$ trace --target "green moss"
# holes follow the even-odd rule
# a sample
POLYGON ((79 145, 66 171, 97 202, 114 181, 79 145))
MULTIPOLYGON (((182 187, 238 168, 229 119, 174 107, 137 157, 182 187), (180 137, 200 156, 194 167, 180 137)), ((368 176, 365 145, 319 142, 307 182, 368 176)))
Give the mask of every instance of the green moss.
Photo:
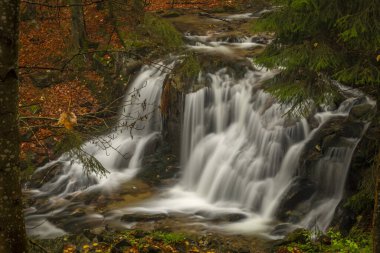
POLYGON ((148 39, 154 39, 161 46, 165 48, 170 50, 177 49, 183 45, 182 35, 176 30, 172 24, 165 20, 155 15, 151 14, 146 14, 143 23, 143 27, 148 34, 149 34, 148 39))
POLYGON ((152 233, 153 238, 161 240, 166 244, 174 244, 183 242, 186 238, 184 234, 180 233, 173 233, 158 231, 156 231, 152 233))
MULTIPOLYGON (((358 189, 356 193, 349 198, 346 202, 344 206, 355 212, 356 216, 367 210, 372 210, 374 202, 375 190, 375 182, 373 178, 373 169, 368 169, 364 170, 361 168, 358 169, 362 170, 361 177, 358 189)), ((369 153, 364 157, 371 157, 369 153)))
POLYGON ((349 198, 345 205, 345 207, 349 208, 349 209, 354 211, 356 214, 360 214, 363 211, 373 207, 373 196, 375 195, 369 194, 368 194, 366 190, 362 190, 357 193, 349 198))
POLYGON ((177 80, 175 83, 176 87, 174 87, 178 90, 184 90, 188 89, 188 86, 191 85, 198 76, 202 68, 198 58, 196 54, 194 53, 188 53, 184 58, 182 62, 178 66, 175 70, 175 74, 177 78, 177 80))
POLYGON ((326 235, 320 233, 315 235, 315 233, 310 231, 302 234, 304 240, 300 241, 287 241, 285 245, 280 247, 278 251, 282 252, 325 252, 353 253, 370 253, 372 248, 371 235, 360 230, 350 233, 350 236, 344 237, 338 232, 332 231, 334 230, 329 230, 326 235))

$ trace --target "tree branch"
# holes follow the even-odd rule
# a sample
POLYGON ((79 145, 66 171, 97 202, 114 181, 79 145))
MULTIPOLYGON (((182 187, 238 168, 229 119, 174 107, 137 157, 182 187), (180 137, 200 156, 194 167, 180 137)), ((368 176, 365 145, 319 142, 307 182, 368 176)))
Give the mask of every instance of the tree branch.
POLYGON ((26 0, 21 0, 22 3, 24 3, 36 5, 42 6, 50 8, 66 8, 78 6, 87 6, 104 2, 106 0, 101 0, 91 1, 86 3, 80 4, 59 4, 61 5, 56 4, 52 4, 37 2, 26 0))

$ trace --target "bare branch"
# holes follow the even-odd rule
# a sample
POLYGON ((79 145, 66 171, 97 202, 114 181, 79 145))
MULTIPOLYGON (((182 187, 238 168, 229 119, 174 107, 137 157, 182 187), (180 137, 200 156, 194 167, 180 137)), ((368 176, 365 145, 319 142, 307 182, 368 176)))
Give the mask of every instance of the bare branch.
POLYGON ((101 3, 106 1, 104 0, 95 0, 88 2, 86 2, 82 4, 49 4, 47 3, 37 2, 26 0, 21 0, 22 3, 24 3, 36 5, 42 6, 50 8, 66 8, 78 6, 87 6, 96 4, 101 3))

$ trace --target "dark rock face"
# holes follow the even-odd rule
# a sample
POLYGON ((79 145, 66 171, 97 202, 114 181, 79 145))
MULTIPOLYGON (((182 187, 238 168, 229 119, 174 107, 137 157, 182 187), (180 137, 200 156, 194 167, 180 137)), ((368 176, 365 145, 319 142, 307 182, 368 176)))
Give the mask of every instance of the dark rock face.
POLYGON ((356 221, 356 216, 354 212, 349 208, 344 205, 344 201, 342 201, 338 206, 336 209, 334 220, 332 222, 331 226, 336 227, 341 232, 343 236, 347 236, 352 227, 355 225, 356 221))
POLYGON ((208 212, 202 211, 200 211, 196 213, 196 215, 201 216, 209 220, 210 221, 218 223, 221 222, 223 223, 228 222, 237 222, 247 218, 247 217, 245 214, 241 213, 225 213, 219 214, 208 212))
POLYGON ((299 217, 304 213, 305 206, 303 205, 306 201, 312 197, 316 190, 316 186, 314 182, 307 178, 299 178, 294 181, 292 185, 289 189, 284 195, 284 197, 281 202, 277 210, 277 216, 282 220, 286 220, 294 223, 299 221, 299 217))
POLYGON ((170 88, 165 89, 162 96, 166 96, 166 101, 168 102, 166 115, 163 115, 163 137, 164 141, 170 145, 171 152, 179 158, 180 152, 180 146, 182 122, 182 117, 184 102, 184 94, 179 90, 173 87, 171 83, 167 83, 163 85, 169 85, 170 88))
POLYGON ((143 180, 149 184, 156 186, 162 184, 165 180, 173 178, 179 172, 178 161, 177 157, 172 154, 176 151, 172 151, 172 147, 173 143, 164 142, 160 142, 160 144, 157 148, 154 153, 148 154, 143 158, 142 164, 142 168, 138 174, 137 177, 143 180))
POLYGON ((163 219, 168 218, 168 215, 166 214, 149 214, 138 213, 134 214, 126 214, 121 217, 121 221, 126 222, 146 222, 155 221, 163 219))
MULTIPOLYGON (((277 217, 282 221, 297 223, 308 213, 313 209, 313 204, 323 200, 326 193, 331 190, 334 186, 327 185, 326 182, 320 182, 321 178, 316 179, 315 175, 321 174, 321 170, 327 170, 332 171, 341 169, 343 168, 325 168, 323 160, 325 159, 329 160, 332 167, 334 167, 335 158, 328 156, 335 152, 339 152, 345 148, 353 145, 353 140, 359 140, 363 135, 368 125, 368 122, 373 118, 375 111, 373 104, 368 103, 364 97, 362 98, 356 98, 348 116, 338 116, 331 118, 321 126, 310 140, 306 144, 300 157, 298 173, 298 177, 284 195, 277 211, 277 217)), ((342 225, 343 230, 348 231, 354 223, 355 216, 353 215, 352 210, 346 209, 342 204, 338 206, 336 213, 336 218, 342 225)), ((357 178, 352 178, 353 173, 349 173, 347 181, 351 184, 358 185, 357 178)))

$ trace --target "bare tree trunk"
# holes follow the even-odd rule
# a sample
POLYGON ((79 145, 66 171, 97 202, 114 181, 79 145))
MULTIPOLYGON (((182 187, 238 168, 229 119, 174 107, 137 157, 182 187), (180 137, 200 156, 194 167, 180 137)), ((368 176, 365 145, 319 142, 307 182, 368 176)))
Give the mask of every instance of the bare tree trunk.
POLYGON ((87 47, 88 40, 87 39, 84 20, 83 8, 82 4, 82 0, 70 0, 71 7, 72 25, 72 34, 74 46, 79 50, 84 49, 87 47))
POLYGON ((20 253, 27 252, 27 247, 24 221, 21 188, 19 174, 19 139, 18 116, 18 51, 19 29, 19 0, 14 0, 10 1, 2 1, 0 5, 0 253, 20 253))

